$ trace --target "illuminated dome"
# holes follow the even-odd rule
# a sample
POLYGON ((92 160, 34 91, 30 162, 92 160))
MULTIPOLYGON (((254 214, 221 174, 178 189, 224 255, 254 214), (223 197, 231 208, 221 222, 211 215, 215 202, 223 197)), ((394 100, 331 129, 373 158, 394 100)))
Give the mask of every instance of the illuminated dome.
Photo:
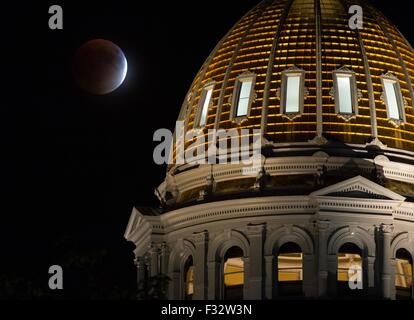
MULTIPOLYGON (((312 168, 304 166, 305 159, 289 159, 289 164, 300 163, 297 167, 287 169, 281 155, 328 157, 353 153, 355 158, 363 158, 370 162, 378 156, 387 154, 387 160, 398 157, 397 162, 407 162, 407 155, 412 162, 414 147, 414 112, 412 107, 414 99, 414 50, 393 24, 376 9, 359 1, 320 0, 316 9, 314 0, 276 0, 262 2, 242 18, 218 44, 199 71, 185 99, 178 120, 184 122, 184 134, 204 134, 207 141, 211 129, 233 131, 249 130, 252 137, 255 129, 261 131, 262 141, 267 148, 265 168, 267 173, 272 176, 307 174, 313 175, 324 166, 329 170, 336 169, 339 164, 311 159, 305 161, 312 168), (349 8, 358 3, 363 9, 363 29, 350 28, 349 8)), ((157 192, 165 202, 172 204, 189 203, 198 199, 210 183, 205 178, 212 173, 210 178, 217 186, 215 194, 219 195, 245 189, 251 182, 235 173, 241 166, 213 166, 198 166, 196 170, 188 165, 171 165, 166 181, 157 192)), ((183 146, 186 152, 197 150, 201 145, 187 137, 183 146)), ((175 150, 182 146, 177 142, 175 150)), ((377 162, 383 169, 385 164, 377 162)))
POLYGON ((414 99, 412 83, 414 79, 414 51, 394 25, 377 10, 370 6, 361 4, 364 13, 363 29, 350 30, 348 8, 360 1, 320 0, 320 19, 316 18, 314 0, 278 0, 262 2, 242 18, 219 43, 202 67, 192 84, 179 119, 185 120, 187 131, 198 127, 198 116, 204 88, 212 84, 214 89, 208 114, 205 130, 217 128, 255 128, 262 129, 268 140, 275 143, 290 143, 307 142, 320 135, 328 139, 338 139, 344 143, 361 144, 369 143, 376 137, 388 147, 414 151, 414 116, 412 104, 414 99), (333 73, 338 70, 349 70, 355 75, 358 105, 350 113, 351 119, 338 111, 331 93, 334 86, 333 73), (307 95, 303 100, 303 110, 299 110, 295 116, 283 110, 281 96, 283 73, 292 69, 303 70, 307 95), (235 120, 232 96, 239 77, 249 73, 254 76, 254 100, 242 125, 235 120), (392 119, 382 98, 383 92, 382 76, 393 75, 399 83, 404 104, 399 119, 392 119), (400 124, 391 120, 401 120, 400 124))
MULTIPOLYGON (((217 45, 196 76, 182 106, 177 127, 172 155, 175 162, 169 165, 165 181, 155 190, 161 204, 160 208, 134 208, 124 237, 134 243, 139 281, 147 281, 148 277, 166 274, 171 280, 168 293, 169 299, 276 299, 282 297, 369 297, 385 299, 414 299, 413 272, 414 244, 414 50, 394 25, 377 10, 359 0, 276 0, 262 2, 242 18, 217 45), (246 162, 223 164, 234 153, 214 154, 214 162, 204 153, 214 129, 233 133, 222 139, 227 143, 249 137, 245 155, 255 152, 254 138, 260 142, 259 164, 246 162), (178 161, 185 152, 194 153, 197 160, 209 160, 208 164, 178 161), (352 18, 363 8, 363 20, 352 18)), ((212 140, 215 146, 223 141, 212 140)))

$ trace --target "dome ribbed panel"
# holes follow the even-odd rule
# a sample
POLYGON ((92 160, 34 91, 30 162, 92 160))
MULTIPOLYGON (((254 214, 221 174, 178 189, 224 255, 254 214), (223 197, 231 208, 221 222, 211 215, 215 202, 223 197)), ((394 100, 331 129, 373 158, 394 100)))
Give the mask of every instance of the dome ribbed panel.
POLYGON ((322 135, 329 139, 334 139, 350 144, 364 144, 370 142, 377 132, 377 137, 389 147, 414 151, 414 114, 413 105, 414 91, 412 87, 414 80, 414 52, 410 45, 393 24, 374 8, 367 6, 358 0, 277 0, 262 2, 243 17, 219 43, 199 72, 192 85, 180 116, 186 120, 186 132, 193 129, 203 87, 214 80, 215 86, 206 126, 203 130, 206 135, 209 129, 258 129, 264 126, 268 139, 276 143, 289 143, 306 142, 313 139, 317 133, 318 118, 317 95, 322 95, 322 135), (281 114, 280 98, 277 93, 281 86, 282 72, 294 66, 305 71, 305 85, 310 93, 304 102, 304 111, 301 116, 291 120, 281 114), (333 71, 345 66, 356 73, 357 87, 361 95, 358 105, 358 114, 350 120, 346 120, 336 114, 335 103, 331 96, 331 90, 333 86, 333 71), (236 78, 247 71, 257 75, 255 90, 257 96, 251 107, 251 112, 246 122, 241 124, 235 123, 230 119, 231 104, 236 78), (406 123, 398 127, 389 121, 386 106, 381 97, 383 93, 381 76, 388 72, 394 74, 400 82, 403 96, 407 104, 405 108, 406 123), (349 20, 348 7, 358 3, 364 8, 364 28, 358 31, 349 29, 349 20), (317 93, 317 63, 318 59, 317 38, 321 43, 322 91, 317 93), (317 24, 315 2, 320 4, 320 31, 317 35, 317 24))

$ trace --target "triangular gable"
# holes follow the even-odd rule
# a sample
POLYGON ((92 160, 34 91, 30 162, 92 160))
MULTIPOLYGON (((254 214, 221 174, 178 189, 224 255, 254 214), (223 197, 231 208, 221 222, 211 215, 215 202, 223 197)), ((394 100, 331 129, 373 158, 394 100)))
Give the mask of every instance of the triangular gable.
POLYGON ((405 201, 406 198, 361 176, 357 176, 357 177, 341 182, 319 190, 310 194, 310 195, 315 197, 320 196, 329 196, 333 194, 337 195, 341 194, 345 195, 353 192, 364 193, 368 195, 384 198, 397 201, 405 201))

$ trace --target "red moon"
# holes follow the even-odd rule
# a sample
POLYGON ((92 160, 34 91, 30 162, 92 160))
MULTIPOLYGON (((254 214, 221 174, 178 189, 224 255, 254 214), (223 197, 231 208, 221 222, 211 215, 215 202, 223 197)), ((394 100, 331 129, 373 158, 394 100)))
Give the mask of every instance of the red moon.
POLYGON ((111 41, 99 39, 89 41, 80 47, 75 54, 74 69, 74 75, 77 82, 83 90, 96 95, 103 95, 111 93, 121 85, 125 79, 127 72, 127 61, 125 56, 121 49, 111 41))

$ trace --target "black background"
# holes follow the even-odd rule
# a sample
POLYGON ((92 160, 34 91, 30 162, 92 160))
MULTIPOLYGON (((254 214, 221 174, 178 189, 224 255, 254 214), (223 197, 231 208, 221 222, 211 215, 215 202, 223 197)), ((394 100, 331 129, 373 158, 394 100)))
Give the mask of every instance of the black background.
MULTIPOLYGON (((132 249, 122 237, 133 206, 158 206, 152 190, 163 180, 165 168, 156 166, 151 157, 156 144, 152 140, 153 133, 160 128, 172 129, 189 86, 201 65, 216 44, 240 17, 260 1, 255 0, 158 1, 22 1, 1 5, 1 32, 0 143, 1 147, 0 168, 0 279, 14 279, 8 292, 10 297, 27 298, 27 284, 47 289, 48 267, 53 264, 64 264, 68 257, 81 257, 86 253, 104 252, 105 259, 98 281, 102 288, 128 287, 134 280, 134 271, 132 249), (101 97, 88 95, 79 90, 73 81, 71 73, 72 58, 77 48, 87 41, 96 38, 104 38, 112 41, 122 48, 128 60, 129 69, 125 84, 112 94, 101 97), (51 31, 48 27, 48 7, 53 4, 61 5, 64 13, 64 30, 51 31)), ((414 44, 414 34, 408 0, 371 1, 394 22, 410 42, 414 44)), ((65 276, 65 284, 71 288, 74 297, 91 297, 86 278, 94 271, 86 262, 84 274, 79 274, 79 268, 65 276)), ((6 295, 0 280, 0 298, 6 295)))

